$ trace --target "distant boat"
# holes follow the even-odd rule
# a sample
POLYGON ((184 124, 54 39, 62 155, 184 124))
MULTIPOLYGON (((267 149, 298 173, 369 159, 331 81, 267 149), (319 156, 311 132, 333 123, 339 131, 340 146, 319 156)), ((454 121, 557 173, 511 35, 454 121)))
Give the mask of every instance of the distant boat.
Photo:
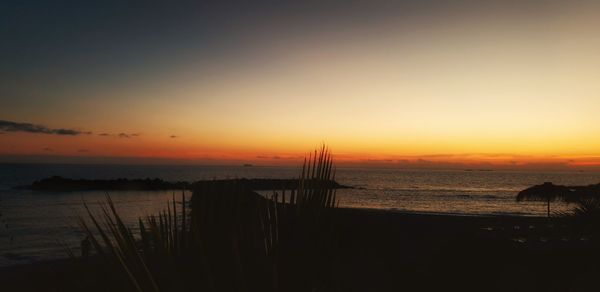
POLYGON ((251 167, 254 165, 250 164, 243 164, 244 167, 251 167))

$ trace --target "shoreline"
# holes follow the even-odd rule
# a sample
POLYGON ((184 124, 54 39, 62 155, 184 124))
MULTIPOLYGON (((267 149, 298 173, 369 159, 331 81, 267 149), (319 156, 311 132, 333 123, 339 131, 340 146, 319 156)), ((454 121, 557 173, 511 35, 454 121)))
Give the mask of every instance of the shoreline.
MULTIPOLYGON (((336 227, 337 248, 335 258, 335 278, 341 279, 337 291, 395 291, 403 287, 418 287, 430 277, 447 277, 446 273, 455 273, 442 270, 450 264, 459 265, 464 272, 479 273, 479 268, 494 270, 507 264, 529 271, 541 268, 537 265, 549 264, 536 258, 542 254, 553 254, 547 260, 566 261, 589 248, 589 243, 578 240, 564 242, 560 240, 561 234, 553 237, 552 232, 563 232, 547 227, 554 221, 541 217, 505 216, 460 216, 436 214, 420 214, 374 209, 340 208, 336 215, 339 219, 336 227), (394 278, 410 275, 401 286, 396 286, 394 278), (552 239, 545 242, 538 240, 542 235, 552 239), (528 242, 517 242, 514 238, 528 238, 528 242), (556 250, 562 250, 565 256, 556 255, 556 250)), ((94 278, 78 270, 79 262, 71 259, 59 259, 0 267, 0 282, 5 287, 18 289, 22 291, 36 291, 38 287, 54 287, 58 290, 77 291, 76 287, 88 285, 94 278)), ((439 288, 433 282, 431 287, 425 287, 423 291, 434 291, 439 288)), ((468 284, 481 283, 477 280, 468 284)), ((466 284, 459 281, 458 286, 466 284)))
POLYGON ((344 207, 340 206, 339 209, 355 210, 359 212, 362 211, 368 211, 387 212, 394 213, 400 215, 410 215, 437 216, 460 217, 477 217, 488 218, 505 217, 512 218, 510 217, 525 218, 547 218, 547 216, 538 215, 534 215, 526 213, 460 213, 439 212, 431 211, 420 211, 402 210, 394 208, 371 208, 349 207, 344 207))
MULTIPOLYGON (((530 221, 538 223, 541 222, 543 223, 548 221, 548 218, 544 216, 506 214, 469 214, 453 213, 427 212, 404 210, 369 208, 345 207, 340 207, 336 210, 343 216, 389 216, 395 218, 394 220, 405 219, 409 221, 432 221, 436 220, 463 221, 473 221, 472 224, 478 223, 485 224, 498 223, 498 221, 511 222, 523 222, 530 221)), ((21 266, 36 265, 42 263, 69 260, 66 256, 63 258, 45 259, 29 262, 17 263, 0 267, 0 276, 5 269, 9 269, 13 267, 21 266)))

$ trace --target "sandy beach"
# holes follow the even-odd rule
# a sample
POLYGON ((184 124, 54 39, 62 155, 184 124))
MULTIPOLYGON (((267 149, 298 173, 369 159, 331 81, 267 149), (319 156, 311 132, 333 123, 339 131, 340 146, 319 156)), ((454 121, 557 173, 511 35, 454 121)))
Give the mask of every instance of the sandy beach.
MULTIPOLYGON (((594 260, 595 249, 590 239, 582 236, 569 229, 558 219, 506 216, 462 216, 423 214, 412 214, 390 211, 359 209, 338 209, 336 227, 336 250, 332 264, 333 275, 329 284, 331 291, 585 291, 586 284, 592 283, 597 270, 594 260)), ((100 280, 101 276, 87 273, 84 264, 71 260, 59 260, 4 268, 0 269, 0 281, 5 291, 78 291, 84 288, 88 291, 113 291, 100 280)))

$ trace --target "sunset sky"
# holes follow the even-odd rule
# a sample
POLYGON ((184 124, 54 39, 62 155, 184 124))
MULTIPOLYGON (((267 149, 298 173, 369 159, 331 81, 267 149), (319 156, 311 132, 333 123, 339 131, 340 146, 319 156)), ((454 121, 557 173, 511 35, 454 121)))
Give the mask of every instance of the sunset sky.
POLYGON ((588 1, 248 1, 185 1, 134 1, 4 1, 0 6, 0 162, 188 163, 209 164, 255 163, 261 165, 294 164, 310 150, 324 142, 331 147, 340 164, 390 166, 583 168, 600 166, 600 5, 588 1))

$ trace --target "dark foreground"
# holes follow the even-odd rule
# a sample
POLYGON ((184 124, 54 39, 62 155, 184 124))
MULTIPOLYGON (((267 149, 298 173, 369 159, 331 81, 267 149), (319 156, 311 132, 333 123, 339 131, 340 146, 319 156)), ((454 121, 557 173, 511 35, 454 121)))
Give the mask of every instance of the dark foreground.
MULTIPOLYGON (((405 214, 385 211, 338 209, 336 253, 332 265, 331 291, 338 291, 598 291, 600 271, 597 243, 568 227, 557 219, 513 217, 475 217, 405 214)), ((2 291, 112 291, 111 287, 102 281, 103 276, 89 271, 94 259, 86 264, 71 260, 55 261, 0 269, 0 286, 2 291)))

